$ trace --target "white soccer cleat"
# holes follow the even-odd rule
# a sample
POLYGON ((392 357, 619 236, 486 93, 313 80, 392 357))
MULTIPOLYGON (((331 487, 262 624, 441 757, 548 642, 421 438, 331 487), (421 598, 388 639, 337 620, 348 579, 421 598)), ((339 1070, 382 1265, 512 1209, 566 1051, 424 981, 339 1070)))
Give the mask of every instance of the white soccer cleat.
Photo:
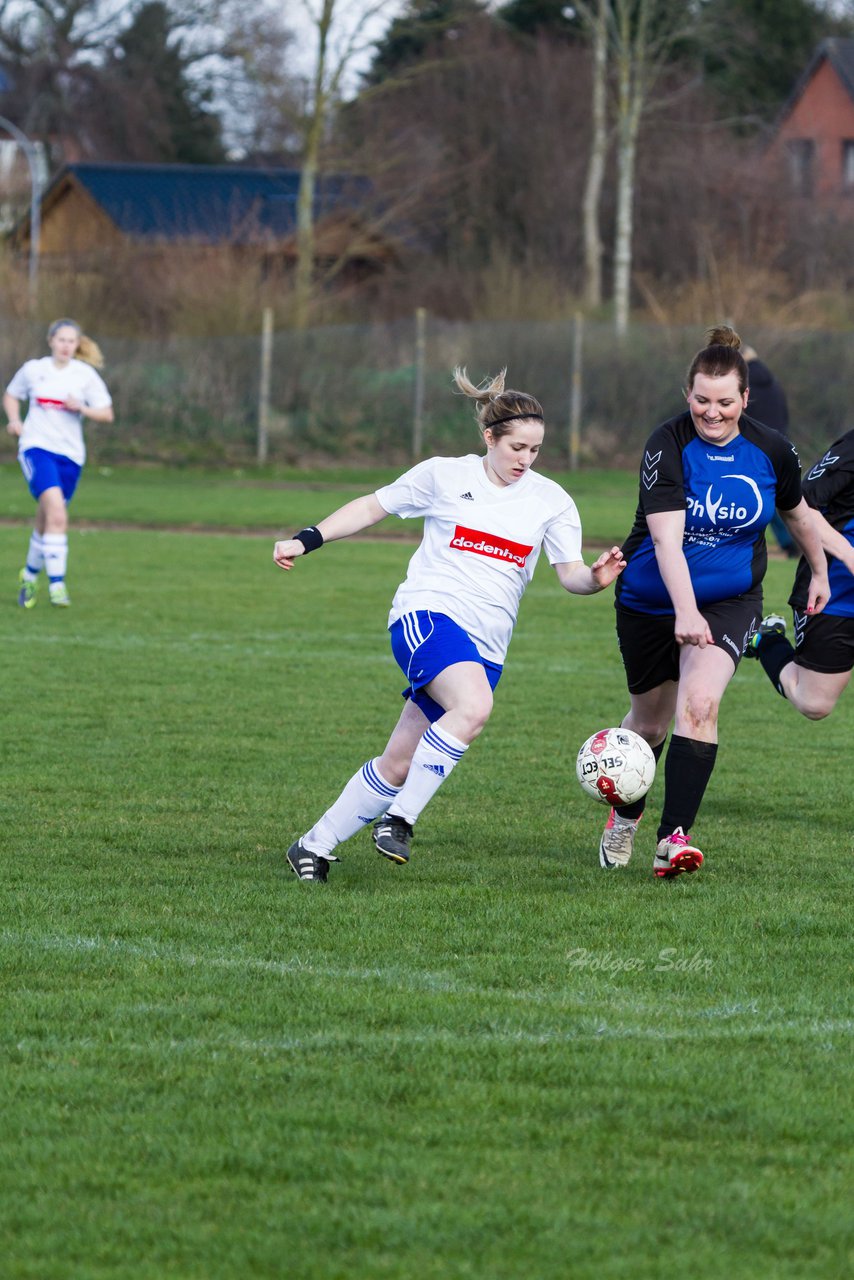
POLYGON ((654 875, 660 878, 673 878, 681 874, 696 872, 704 861, 702 852, 695 846, 691 845, 681 827, 677 827, 673 833, 658 843, 653 867, 654 875))
POLYGON ((636 833, 641 817, 634 819, 620 816, 612 807, 600 841, 599 852, 600 866, 607 870, 626 866, 631 858, 636 833))

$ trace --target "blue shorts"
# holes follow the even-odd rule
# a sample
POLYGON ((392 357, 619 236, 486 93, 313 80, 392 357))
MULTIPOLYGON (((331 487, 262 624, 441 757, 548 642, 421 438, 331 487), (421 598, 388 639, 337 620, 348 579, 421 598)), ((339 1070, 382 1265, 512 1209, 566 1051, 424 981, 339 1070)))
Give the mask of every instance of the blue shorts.
POLYGON ((461 626, 442 613, 421 610, 401 616, 389 629, 393 654, 410 685, 401 696, 411 698, 433 724, 446 710, 424 691, 424 686, 428 684, 445 669, 459 662, 476 662, 483 666, 490 686, 494 690, 500 678, 503 667, 482 658, 470 636, 461 626))
POLYGON ((57 487, 61 489, 66 502, 70 501, 77 487, 82 467, 63 455, 56 454, 40 448, 31 448, 20 454, 19 461, 33 498, 37 500, 47 488, 57 487))

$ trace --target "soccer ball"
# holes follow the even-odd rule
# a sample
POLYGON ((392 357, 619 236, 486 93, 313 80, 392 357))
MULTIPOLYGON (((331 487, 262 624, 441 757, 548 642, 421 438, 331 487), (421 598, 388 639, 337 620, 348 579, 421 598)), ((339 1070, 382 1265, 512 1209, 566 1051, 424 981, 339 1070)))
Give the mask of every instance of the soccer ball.
POLYGON ((578 754, 576 765, 577 778, 586 793, 599 801, 614 806, 621 806, 635 802, 646 794, 654 780, 656 764, 652 749, 646 741, 633 731, 622 728, 608 728, 594 733, 583 745, 578 754))

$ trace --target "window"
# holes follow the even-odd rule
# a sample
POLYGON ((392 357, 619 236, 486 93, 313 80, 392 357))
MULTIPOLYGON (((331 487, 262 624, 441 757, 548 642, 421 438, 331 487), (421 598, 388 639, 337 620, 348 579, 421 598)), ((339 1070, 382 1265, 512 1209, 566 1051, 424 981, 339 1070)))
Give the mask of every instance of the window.
POLYGON ((854 140, 842 140, 842 187, 844 191, 854 193, 854 140))
POLYGON ((795 194, 806 196, 812 195, 814 190, 815 142, 811 139, 793 139, 788 142, 787 146, 792 187, 795 194))

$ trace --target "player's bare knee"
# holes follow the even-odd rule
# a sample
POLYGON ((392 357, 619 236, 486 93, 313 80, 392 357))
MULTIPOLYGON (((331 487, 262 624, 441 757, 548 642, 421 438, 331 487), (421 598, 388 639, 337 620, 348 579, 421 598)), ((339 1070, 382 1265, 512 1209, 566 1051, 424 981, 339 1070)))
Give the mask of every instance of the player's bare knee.
POLYGON ((485 726, 492 712, 493 700, 491 694, 477 697, 457 708, 457 712, 464 720, 468 741, 472 740, 479 735, 485 726))
POLYGON ((641 737, 653 748, 661 744, 666 736, 669 720, 659 720, 650 718, 640 721, 637 717, 633 717, 630 729, 641 737))
POLYGON ((717 726, 719 707, 719 700, 706 695, 697 694, 689 696, 683 709, 683 718, 692 730, 697 731, 712 729, 717 726))

